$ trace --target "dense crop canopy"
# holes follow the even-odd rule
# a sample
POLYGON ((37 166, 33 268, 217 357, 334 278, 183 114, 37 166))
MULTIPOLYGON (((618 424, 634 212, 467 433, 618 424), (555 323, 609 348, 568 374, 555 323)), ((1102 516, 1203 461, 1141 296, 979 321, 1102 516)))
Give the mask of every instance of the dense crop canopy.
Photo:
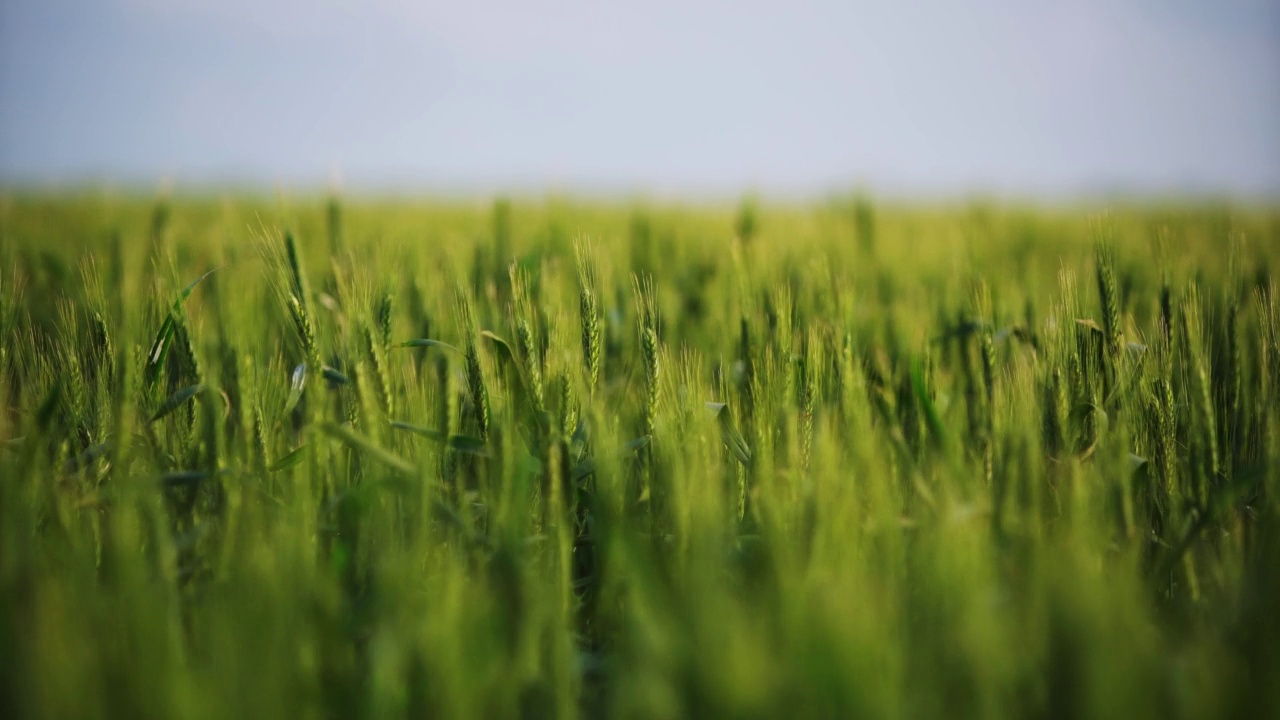
POLYGON ((1127 717, 1261 717, 1280 710, 1280 305, 1275 278, 1280 215, 1234 207, 1133 207, 1105 215, 1008 207, 900 208, 860 200, 793 209, 751 202, 739 210, 499 202, 491 209, 461 205, 211 202, 11 197, 0 203, 0 641, 7 717, 1127 717))

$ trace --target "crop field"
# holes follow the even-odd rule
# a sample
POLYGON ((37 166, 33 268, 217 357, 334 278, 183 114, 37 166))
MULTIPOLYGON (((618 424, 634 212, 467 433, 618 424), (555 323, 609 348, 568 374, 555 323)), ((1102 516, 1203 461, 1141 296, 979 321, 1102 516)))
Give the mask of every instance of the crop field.
POLYGON ((0 198, 0 710, 7 718, 1263 718, 1280 710, 1280 211, 1224 204, 1038 208, 990 203, 914 206, 852 198, 793 205, 758 202, 688 205, 559 199, 413 202, 305 197, 211 199, 14 194, 0 198))

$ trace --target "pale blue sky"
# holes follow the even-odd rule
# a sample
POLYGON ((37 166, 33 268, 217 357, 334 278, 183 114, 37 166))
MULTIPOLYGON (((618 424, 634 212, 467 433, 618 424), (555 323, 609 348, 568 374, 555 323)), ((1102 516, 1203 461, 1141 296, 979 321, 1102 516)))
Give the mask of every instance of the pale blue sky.
POLYGON ((1280 3, 1275 0, 1052 0, 841 2, 695 0, 507 2, 412 2, 408 0, 0 0, 0 182, 73 183, 84 181, 189 186, 225 182, 325 187, 335 176, 348 189, 537 190, 814 193, 860 185, 893 193, 955 194, 979 191, 1046 197, 1114 187, 1146 192, 1178 190, 1280 196, 1280 3))

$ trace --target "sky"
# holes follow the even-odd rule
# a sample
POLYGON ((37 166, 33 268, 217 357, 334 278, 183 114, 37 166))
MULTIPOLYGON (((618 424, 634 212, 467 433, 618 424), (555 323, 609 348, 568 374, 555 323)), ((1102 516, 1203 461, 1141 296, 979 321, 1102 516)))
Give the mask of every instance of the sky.
POLYGON ((113 184, 184 186, 338 187, 342 189, 813 194, 855 187, 898 194, 990 193, 1047 197, 1102 191, 1280 196, 1280 3, 1276 0, 900 0, 895 2, 706 0, 556 0, 545 2, 363 0, 0 0, 0 182, 8 185, 113 184))

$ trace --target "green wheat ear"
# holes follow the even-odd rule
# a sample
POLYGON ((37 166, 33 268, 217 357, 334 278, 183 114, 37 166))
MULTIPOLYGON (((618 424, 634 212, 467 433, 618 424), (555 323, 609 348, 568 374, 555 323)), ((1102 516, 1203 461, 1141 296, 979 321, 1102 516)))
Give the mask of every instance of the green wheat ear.
POLYGON ((993 337, 990 329, 985 329, 979 336, 984 392, 984 421, 982 455, 984 476, 988 485, 993 482, 994 470, 995 420, 995 361, 993 337))
POLYGON ((390 348, 392 343, 392 325, 395 306, 395 297, 393 291, 388 288, 378 297, 374 310, 375 323, 379 332, 381 344, 384 350, 390 348))
POLYGON ((1193 395, 1194 419, 1196 426, 1196 440, 1192 447, 1198 456, 1197 468, 1197 483, 1193 495, 1202 506, 1207 503, 1221 468, 1220 461, 1219 430, 1214 409, 1209 365, 1206 356, 1206 337, 1203 325, 1203 309, 1197 284, 1190 284, 1187 289, 1181 302, 1182 334, 1184 341, 1184 353, 1191 378, 1191 391, 1193 395))
POLYGON ((395 409, 394 396, 384 351, 385 346, 380 337, 375 336, 375 331, 365 325, 361 333, 363 344, 362 350, 370 365, 372 380, 377 389, 377 393, 382 412, 388 417, 395 416, 395 409))
POLYGON ((572 382, 565 376, 560 376, 555 380, 558 388, 557 416, 558 420, 557 425, 563 438, 571 438, 575 433, 578 422, 578 411, 574 401, 572 382))
POLYGON ((290 275, 290 288, 293 294, 304 305, 309 302, 310 296, 308 283, 301 255, 301 251, 293 233, 286 232, 284 238, 288 268, 290 275))
POLYGON ((644 433, 652 438, 656 433, 656 423, 660 396, 661 366, 659 339, 659 318, 652 277, 633 277, 633 288, 637 310, 639 339, 645 374, 645 398, 643 421, 644 433))
POLYGON ((534 334, 534 327, 531 320, 536 317, 536 311, 530 295, 528 279, 514 262, 509 269, 510 285, 512 289, 512 306, 511 311, 514 317, 516 341, 531 404, 539 424, 546 410, 546 400, 543 373, 544 362, 541 346, 534 334))
POLYGON ((462 289, 457 292, 456 300, 466 339, 464 355, 468 394, 471 400, 472 416, 477 434, 483 440, 487 440, 490 432, 490 396, 484 377, 479 352, 479 330, 474 319, 471 302, 462 289))
POLYGON ((579 313, 581 329, 581 344, 587 381, 588 392, 594 392, 599 382, 603 357, 603 327, 596 275, 596 270, 589 245, 582 241, 574 246, 579 287, 579 313))
POLYGON ((545 410, 546 405, 542 369, 542 361, 539 348, 534 338, 532 328, 527 320, 521 318, 517 324, 517 340, 522 355, 525 359, 525 369, 534 410, 540 416, 545 410))
POLYGON ((1096 278, 1102 312, 1103 326, 1108 355, 1113 359, 1119 357, 1122 347, 1122 333, 1119 292, 1115 274, 1115 251, 1109 244, 1099 241, 1095 251, 1096 278))

